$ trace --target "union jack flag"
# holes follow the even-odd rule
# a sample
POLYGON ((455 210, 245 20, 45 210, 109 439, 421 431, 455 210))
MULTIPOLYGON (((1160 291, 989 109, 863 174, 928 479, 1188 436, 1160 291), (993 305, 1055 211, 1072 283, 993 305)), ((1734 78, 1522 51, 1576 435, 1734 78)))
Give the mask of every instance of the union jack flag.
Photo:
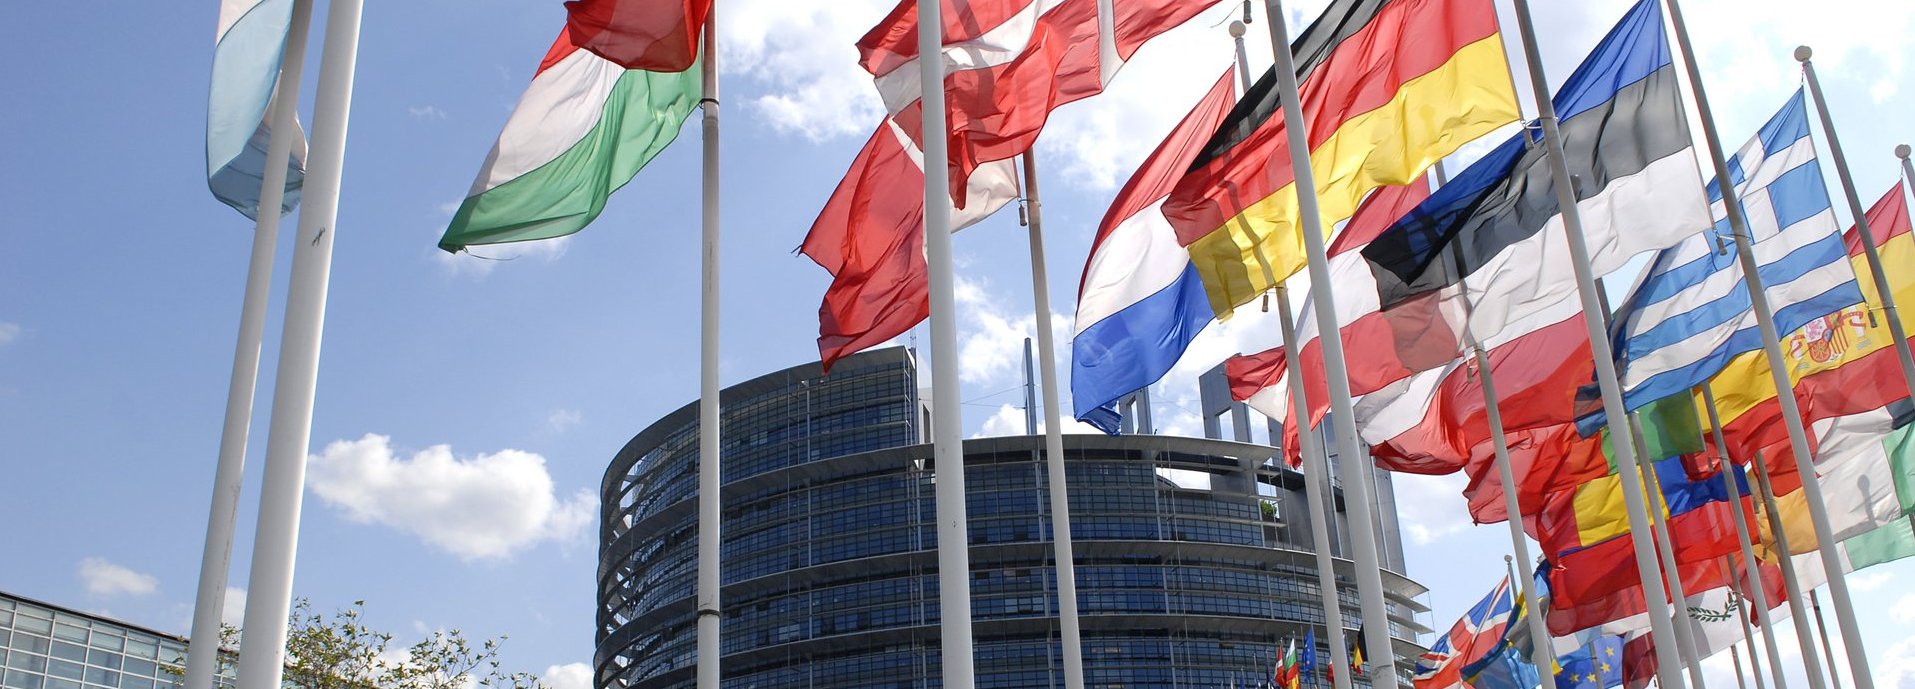
POLYGON ((1504 637, 1516 605, 1510 581, 1506 575, 1487 596, 1475 605, 1443 636, 1438 638, 1430 650, 1420 656, 1414 668, 1413 686, 1417 689, 1468 689, 1462 674, 1463 667, 1483 658, 1496 649, 1504 637))

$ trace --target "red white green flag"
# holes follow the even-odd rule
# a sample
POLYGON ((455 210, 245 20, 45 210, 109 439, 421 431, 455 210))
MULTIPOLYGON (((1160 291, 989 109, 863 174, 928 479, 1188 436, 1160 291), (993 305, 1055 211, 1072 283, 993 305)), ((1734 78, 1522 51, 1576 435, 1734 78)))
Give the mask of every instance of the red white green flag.
POLYGON ((621 50, 620 58, 657 60, 671 40, 648 43, 633 37, 616 38, 602 28, 593 34, 579 27, 580 6, 604 9, 603 20, 635 20, 623 14, 636 2, 585 0, 568 3, 574 18, 545 57, 438 246, 453 253, 467 246, 555 238, 577 232, 598 217, 611 193, 628 182, 675 138, 701 96, 700 71, 692 59, 679 71, 632 69, 594 50, 621 50))

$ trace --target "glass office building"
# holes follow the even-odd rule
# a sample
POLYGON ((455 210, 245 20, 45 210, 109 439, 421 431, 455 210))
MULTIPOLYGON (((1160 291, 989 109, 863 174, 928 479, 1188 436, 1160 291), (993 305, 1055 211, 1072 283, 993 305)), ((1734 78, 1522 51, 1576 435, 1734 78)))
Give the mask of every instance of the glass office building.
MULTIPOLYGON (((915 362, 906 349, 870 351, 842 361, 826 377, 813 362, 724 389, 723 686, 744 689, 921 688, 940 686, 934 482, 927 409, 919 397, 915 362)), ((1309 523, 1302 509, 1302 476, 1275 463, 1269 446, 1209 439, 1132 435, 1065 437, 1087 683, 1094 687, 1162 689, 1247 685, 1268 677, 1280 643, 1315 628, 1320 643, 1325 636, 1309 523)), ((697 424, 694 403, 641 431, 616 457, 603 480, 596 677, 600 689, 680 689, 694 684, 695 489, 697 424)), ((992 688, 1063 687, 1042 436, 973 439, 965 444, 977 687, 992 688)), ((1384 574, 1398 654, 1414 657, 1423 588, 1397 571, 1384 574)), ((1338 559, 1345 622, 1354 625, 1359 613, 1348 560, 1338 559)))
MULTIPOLYGON (((9 689, 177 689, 182 682, 187 639, 58 606, 0 593, 0 666, 5 667, 0 686, 9 689)), ((231 689, 234 677, 224 673, 216 679, 220 689, 231 689)))

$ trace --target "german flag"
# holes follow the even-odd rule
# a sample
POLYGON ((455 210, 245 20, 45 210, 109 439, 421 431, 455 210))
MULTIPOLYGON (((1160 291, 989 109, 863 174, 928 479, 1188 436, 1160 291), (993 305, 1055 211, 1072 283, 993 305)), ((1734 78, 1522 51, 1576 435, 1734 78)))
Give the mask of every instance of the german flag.
MULTIPOLYGON (((1520 116, 1492 0, 1337 0, 1293 44, 1324 228, 1350 217, 1366 194, 1378 187, 1408 185, 1444 155, 1520 116)), ((1256 83, 1205 147, 1163 207, 1203 280, 1212 306, 1221 317, 1305 266, 1292 168, 1274 70, 1256 83)))

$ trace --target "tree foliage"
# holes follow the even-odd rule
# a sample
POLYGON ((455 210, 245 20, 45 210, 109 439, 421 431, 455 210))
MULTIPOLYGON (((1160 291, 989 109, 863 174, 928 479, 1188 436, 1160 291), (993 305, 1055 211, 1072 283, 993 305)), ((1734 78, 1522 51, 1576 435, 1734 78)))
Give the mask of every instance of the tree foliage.
MULTIPOLYGON (((363 620, 364 602, 359 601, 328 616, 315 610, 308 599, 297 600, 288 622, 284 684, 309 689, 548 689, 534 673, 504 671, 498 652, 506 636, 481 641, 475 646, 459 629, 433 631, 428 637, 408 647, 396 647, 394 634, 369 627, 363 620)), ((243 638, 236 627, 224 626, 221 633, 222 649, 237 649, 243 638)), ((220 674, 228 674, 238 659, 232 653, 222 652, 220 674)))

